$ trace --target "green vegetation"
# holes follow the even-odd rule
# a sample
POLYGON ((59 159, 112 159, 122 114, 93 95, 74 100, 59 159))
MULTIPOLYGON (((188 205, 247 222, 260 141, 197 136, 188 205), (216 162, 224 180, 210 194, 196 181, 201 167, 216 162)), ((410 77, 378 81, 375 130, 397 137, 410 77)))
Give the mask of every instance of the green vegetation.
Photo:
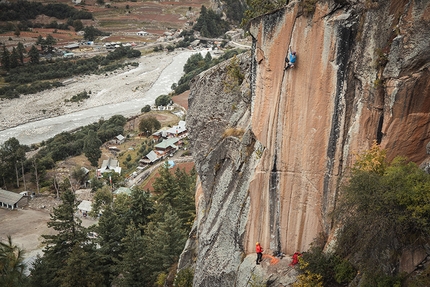
MULTIPOLYGON (((135 67, 138 63, 120 63, 125 58, 129 58, 140 57, 141 52, 130 47, 119 47, 105 57, 101 56, 97 56, 92 58, 75 60, 71 59, 58 58, 49 62, 40 62, 39 50, 33 45, 28 54, 30 58, 30 64, 20 65, 14 68, 11 68, 10 53, 3 51, 1 60, 3 68, 9 69, 8 73, 4 76, 4 80, 8 85, 0 88, 0 98, 12 98, 19 97, 20 94, 31 94, 62 85, 63 84, 54 80, 58 79, 67 78, 75 75, 86 74, 101 74, 130 65, 135 67)), ((42 37, 39 41, 49 49, 49 46, 42 37)), ((17 51, 19 61, 21 61, 22 54, 17 51)), ((20 50, 20 45, 18 44, 16 51, 20 50)))
MULTIPOLYGON (((404 250, 418 248, 424 246, 430 242, 430 204, 428 200, 430 196, 430 175, 423 171, 415 164, 397 156, 391 163, 386 161, 386 153, 375 142, 371 149, 358 156, 357 160, 352 169, 349 181, 342 189, 342 193, 337 207, 333 214, 335 221, 341 226, 337 239, 337 246, 332 254, 323 253, 324 240, 311 248, 309 252, 303 255, 303 269, 307 278, 320 278, 324 286, 343 286, 349 282, 359 273, 361 277, 360 286, 401 286, 405 279, 398 269, 400 258, 404 250)), ((408 279, 408 286, 425 286, 418 283, 425 279, 421 276, 408 279)))
POLYGON ((161 95, 157 97, 155 101, 155 105, 158 106, 166 106, 170 104, 171 102, 171 96, 167 95, 161 95))
POLYGON ((0 242, 0 286, 14 287, 15 286, 25 286, 26 282, 28 281, 26 276, 24 273, 25 266, 24 261, 24 251, 20 248, 12 243, 12 238, 8 234, 6 242, 0 242))
POLYGON ((95 40, 96 37, 101 36, 106 36, 110 35, 110 33, 104 32, 92 26, 85 26, 87 27, 83 28, 84 34, 84 39, 91 41, 95 40))
POLYGON ((70 18, 74 20, 79 19, 92 19, 93 17, 90 12, 82 11, 76 9, 66 4, 57 3, 44 5, 39 2, 35 2, 20 1, 16 2, 6 2, 0 3, 0 21, 26 21, 30 19, 35 19, 39 15, 45 15, 49 17, 54 17, 58 19, 65 19, 70 18))
POLYGON ((197 19, 197 23, 194 25, 193 30, 199 31, 201 36, 210 38, 214 38, 218 37, 222 35, 230 29, 230 25, 211 9, 208 9, 203 5, 201 9, 199 18, 197 19))
POLYGON ((11 138, 0 146, 0 186, 5 187, 14 185, 19 188, 21 179, 24 173, 30 173, 34 175, 33 181, 42 187, 47 186, 52 186, 52 181, 45 178, 46 174, 46 170, 52 169, 57 161, 66 159, 67 157, 79 155, 84 152, 88 155, 90 162, 96 165, 96 161, 100 157, 99 148, 97 152, 96 146, 100 147, 101 144, 124 132, 125 118, 117 115, 112 117, 106 121, 102 120, 98 122, 84 127, 73 133, 63 132, 48 140, 42 143, 41 149, 34 157, 29 160, 25 159, 25 153, 31 149, 27 146, 21 145, 16 138, 11 138))
POLYGON ((145 105, 141 110, 142 113, 146 113, 151 111, 151 106, 149 105, 145 105))
POLYGON ((284 7, 290 1, 280 0, 246 0, 247 6, 248 4, 248 8, 244 13, 244 14, 241 25, 246 26, 249 22, 250 20, 254 18, 284 7))
POLYGON ((139 129, 145 136, 149 136, 157 130, 161 128, 161 124, 155 117, 150 115, 151 116, 147 116, 143 117, 139 123, 139 129))
MULTIPOLYGON (((194 170, 189 174, 178 168, 173 174, 166 165, 160 169, 160 177, 155 180, 154 187, 155 191, 153 196, 137 188, 132 189, 131 195, 119 194, 113 201, 110 189, 102 188, 96 192, 97 209, 104 209, 98 225, 87 228, 82 227, 80 219, 76 215, 77 202, 74 193, 69 190, 62 190, 62 204, 55 208, 48 226, 57 231, 56 235, 44 235, 46 246, 44 256, 37 259, 32 269, 29 286, 113 286, 153 286, 157 280, 163 280, 163 286, 176 271, 175 267, 185 242, 195 216, 194 195, 196 176, 194 170)), ((192 269, 180 271, 177 281, 179 286, 189 286, 193 276, 192 269)))
POLYGON ((70 101, 71 102, 80 102, 91 97, 88 95, 92 93, 90 91, 89 93, 84 90, 83 92, 79 93, 71 98, 70 100, 65 100, 66 102, 70 101))
POLYGON ((21 31, 28 31, 33 28, 51 28, 65 30, 69 30, 69 26, 73 26, 77 32, 83 29, 79 26, 83 23, 78 19, 93 19, 92 13, 85 11, 76 9, 66 4, 59 4, 61 3, 43 5, 42 3, 38 2, 16 1, 18 2, 8 2, 0 3, 0 22, 5 23, 0 26, 0 33, 4 33, 12 30, 17 37, 21 31), (49 25, 30 21, 35 20, 38 15, 45 15, 49 17, 54 17, 58 19, 67 19, 67 22, 63 23, 57 23, 57 21, 52 21, 49 25), (16 25, 11 21, 19 21, 16 25))
POLYGON ((227 92, 233 92, 238 91, 238 90, 244 79, 244 74, 241 72, 239 64, 239 60, 237 59, 236 55, 234 55, 230 63, 226 68, 226 72, 227 76, 225 81, 223 81, 224 87, 224 91, 227 92))
POLYGON ((208 69, 234 56, 243 52, 242 50, 235 49, 226 51, 223 55, 213 60, 209 52, 204 58, 200 53, 192 55, 187 61, 183 69, 185 74, 180 79, 177 84, 173 84, 172 88, 175 94, 177 95, 189 90, 189 83, 195 76, 208 69))

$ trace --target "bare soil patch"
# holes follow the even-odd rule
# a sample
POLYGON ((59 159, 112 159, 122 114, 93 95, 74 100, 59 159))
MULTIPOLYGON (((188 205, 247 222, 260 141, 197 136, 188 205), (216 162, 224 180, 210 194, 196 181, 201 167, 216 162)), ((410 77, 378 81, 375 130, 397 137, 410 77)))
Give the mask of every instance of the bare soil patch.
POLYGON ((189 90, 179 95, 174 96, 172 97, 172 101, 176 104, 180 105, 181 106, 186 110, 188 110, 188 99, 190 92, 189 90))

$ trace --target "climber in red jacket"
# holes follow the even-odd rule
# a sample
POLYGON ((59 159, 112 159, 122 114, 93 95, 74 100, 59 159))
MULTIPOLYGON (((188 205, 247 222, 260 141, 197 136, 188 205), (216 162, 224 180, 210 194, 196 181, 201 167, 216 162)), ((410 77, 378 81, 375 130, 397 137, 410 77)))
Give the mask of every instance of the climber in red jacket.
POLYGON ((260 262, 262 261, 262 255, 263 249, 258 241, 256 244, 256 248, 257 258, 256 263, 257 265, 261 263, 260 262))

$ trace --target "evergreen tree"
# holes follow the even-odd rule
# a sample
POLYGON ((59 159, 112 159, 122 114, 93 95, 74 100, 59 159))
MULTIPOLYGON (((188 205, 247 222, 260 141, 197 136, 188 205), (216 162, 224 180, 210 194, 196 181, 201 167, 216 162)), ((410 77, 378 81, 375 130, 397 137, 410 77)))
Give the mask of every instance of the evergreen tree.
POLYGON ((159 204, 166 205, 170 205, 178 214, 180 218, 181 226, 187 232, 191 229, 195 216, 195 203, 194 198, 196 174, 194 168, 189 175, 183 170, 177 169, 173 175, 170 171, 167 163, 159 169, 160 176, 157 177, 153 185, 156 200, 159 204))
POLYGON ((64 282, 60 272, 69 258, 75 246, 85 246, 89 250, 95 249, 89 242, 86 229, 81 224, 81 220, 75 216, 78 203, 74 194, 69 189, 61 195, 62 204, 55 208, 48 223, 48 227, 53 228, 57 233, 53 235, 43 235, 45 246, 44 251, 44 256, 36 260, 31 271, 31 285, 34 286, 54 287, 61 286, 64 282))
POLYGON ((19 63, 18 60, 19 62, 19 55, 15 47, 14 46, 11 54, 10 57, 10 68, 12 68, 12 69, 17 67, 19 63))
POLYGON ((7 236, 7 242, 0 242, 0 286, 9 287, 19 287, 24 286, 27 281, 26 275, 24 273, 25 266, 24 261, 24 253, 22 249, 12 243, 11 236, 7 236))
POLYGON ((194 30, 199 31, 202 36, 211 38, 220 36, 230 29, 230 25, 212 10, 207 8, 203 5, 201 9, 200 15, 196 23, 193 28, 194 30))
POLYGON ((98 214, 112 204, 113 200, 113 195, 111 189, 108 185, 104 185, 99 189, 95 192, 93 199, 92 209, 90 213, 91 216, 96 217, 98 216, 98 214))
POLYGON ((94 131, 90 130, 87 136, 84 141, 84 145, 83 150, 86 156, 90 162, 92 166, 97 167, 98 165, 98 160, 101 156, 101 152, 100 148, 102 144, 102 142, 94 131))
POLYGON ((16 182, 16 186, 19 187, 19 171, 18 167, 25 161, 25 152, 26 148, 22 145, 19 142, 16 138, 12 137, 2 144, 0 148, 0 159, 3 163, 3 168, 2 173, 4 177, 8 182, 12 181, 15 175, 16 182))
POLYGON ((53 49, 53 47, 56 43, 56 41, 54 37, 50 34, 46 37, 46 38, 44 42, 47 47, 47 51, 50 53, 52 53, 53 49))
POLYGON ((17 53, 18 51, 19 59, 21 64, 24 64, 24 54, 26 51, 24 46, 20 41, 17 46, 17 53))
POLYGON ((18 26, 17 26, 14 32, 15 36, 19 37, 20 35, 20 30, 18 26))
POLYGON ((84 27, 82 21, 78 19, 78 20, 73 21, 73 26, 76 32, 83 30, 84 27))
POLYGON ((45 51, 46 44, 45 43, 45 39, 41 36, 43 35, 39 35, 37 38, 36 43, 36 45, 40 45, 41 47, 41 51, 45 51))
POLYGON ((38 49, 33 45, 32 46, 28 54, 30 58, 30 63, 33 64, 38 64, 40 60, 40 57, 38 49))
POLYGON ((117 266, 121 260, 121 256, 124 254, 125 250, 124 244, 122 244, 122 240, 126 235, 126 229, 130 222, 128 215, 131 202, 131 200, 129 196, 125 194, 119 194, 114 202, 110 205, 106 205, 102 216, 100 217, 98 226, 95 228, 98 235, 98 242, 100 246, 98 251, 100 256, 99 263, 102 267, 102 274, 104 277, 105 286, 110 286, 113 279, 117 277, 120 271, 120 270, 117 266))
POLYGON ((99 271, 98 265, 97 258, 94 251, 92 252, 85 251, 84 247, 77 245, 75 245, 66 261, 64 266, 60 269, 58 273, 61 279, 61 287, 74 287, 78 286, 83 287, 98 287, 107 286, 103 284, 103 277, 99 271))
POLYGON ((126 249, 122 256, 122 260, 118 267, 122 276, 122 277, 119 281, 119 286, 126 287, 151 286, 150 281, 150 269, 147 265, 147 258, 153 256, 153 254, 148 254, 140 229, 136 227, 134 223, 131 223, 127 228, 125 237, 123 238, 122 243, 126 249))
POLYGON ((137 227, 143 227, 147 225, 149 221, 149 217, 154 211, 154 205, 153 201, 149 192, 143 191, 136 187, 132 189, 131 198, 131 205, 129 210, 129 214, 130 220, 134 222, 137 227))
POLYGON ((3 50, 1 60, 1 64, 4 70, 9 71, 10 69, 10 53, 8 49, 7 49, 5 45, 3 45, 3 50))
POLYGON ((146 248, 145 249, 145 257, 144 261, 146 266, 145 271, 149 273, 149 278, 152 283, 156 280, 159 274, 168 271, 172 266, 177 261, 186 241, 186 234, 182 228, 177 223, 180 219, 174 211, 171 206, 159 204, 157 207, 165 211, 161 221, 149 223, 143 236, 146 248))

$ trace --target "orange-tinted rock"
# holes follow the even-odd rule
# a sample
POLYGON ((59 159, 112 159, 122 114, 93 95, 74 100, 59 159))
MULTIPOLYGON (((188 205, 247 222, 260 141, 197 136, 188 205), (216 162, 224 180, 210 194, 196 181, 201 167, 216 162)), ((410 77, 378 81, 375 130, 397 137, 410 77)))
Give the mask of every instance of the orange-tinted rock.
POLYGON ((285 8, 259 18, 251 23, 250 32, 254 40, 251 67, 245 67, 246 56, 240 56, 242 72, 250 74, 251 97, 247 99, 245 83, 241 87, 242 95, 227 93, 223 87, 227 76, 219 70, 227 66, 216 67, 196 79, 192 86, 187 123, 190 128, 190 138, 201 183, 196 231, 198 242, 195 281, 196 286, 226 286, 233 282, 238 286, 246 286, 236 278, 246 278, 241 272, 251 272, 252 266, 242 264, 255 256, 255 242, 259 241, 268 254, 275 252, 290 254, 307 250, 311 242, 322 232, 329 235, 333 226, 329 215, 336 203, 340 184, 345 178, 357 152, 365 150, 376 140, 386 149, 389 160, 399 155, 405 156, 419 164, 427 159, 426 146, 430 140, 430 104, 429 71, 430 55, 429 4, 391 1, 373 3, 371 9, 358 0, 340 8, 331 1, 323 1, 318 4, 313 17, 303 17, 298 1, 285 8), (284 71, 285 59, 290 44, 297 53, 297 63, 294 68, 284 71), (232 127, 244 129, 244 136, 227 137, 225 131, 232 127))

